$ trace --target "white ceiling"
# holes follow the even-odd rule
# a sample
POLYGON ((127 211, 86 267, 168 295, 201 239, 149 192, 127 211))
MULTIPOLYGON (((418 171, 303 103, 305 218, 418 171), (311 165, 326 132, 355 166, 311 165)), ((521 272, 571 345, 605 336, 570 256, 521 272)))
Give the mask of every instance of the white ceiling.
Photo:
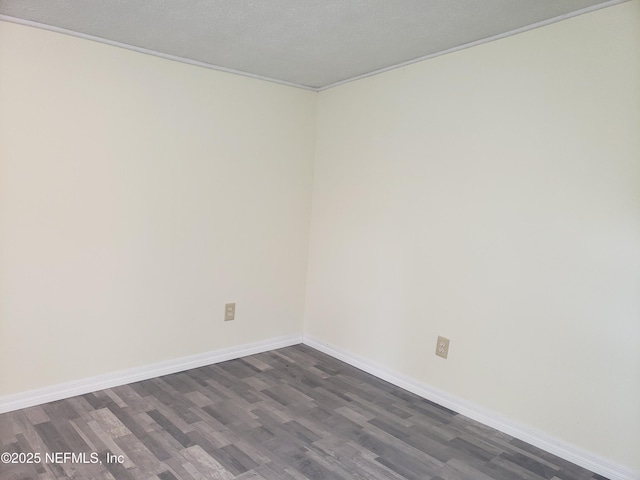
POLYGON ((321 89, 389 68, 553 22, 596 9, 620 3, 625 0, 270 0, 0 0, 0 19, 13 21, 78 35, 170 58, 311 89, 321 89))

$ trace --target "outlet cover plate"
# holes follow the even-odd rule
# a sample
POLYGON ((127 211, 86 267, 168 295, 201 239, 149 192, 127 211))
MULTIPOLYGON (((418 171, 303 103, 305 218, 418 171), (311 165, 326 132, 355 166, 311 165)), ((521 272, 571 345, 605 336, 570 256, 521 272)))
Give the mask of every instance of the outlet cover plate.
POLYGON ((446 359, 448 355, 449 345, 450 340, 444 337, 440 336, 438 336, 437 344, 436 349, 436 355, 446 359))
POLYGON ((234 320, 235 316, 235 310, 236 304, 234 303, 228 303, 226 304, 225 305, 225 314, 224 319, 225 321, 229 321, 234 320))

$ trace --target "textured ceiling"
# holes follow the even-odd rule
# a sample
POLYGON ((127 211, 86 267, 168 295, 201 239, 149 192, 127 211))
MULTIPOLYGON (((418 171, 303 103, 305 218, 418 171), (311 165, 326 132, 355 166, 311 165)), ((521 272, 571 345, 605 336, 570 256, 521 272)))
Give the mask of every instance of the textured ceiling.
POLYGON ((66 30, 146 50, 152 53, 203 63, 213 67, 313 89, 319 89, 387 68, 501 35, 558 20, 580 13, 623 2, 595 0, 0 0, 0 19, 66 30))

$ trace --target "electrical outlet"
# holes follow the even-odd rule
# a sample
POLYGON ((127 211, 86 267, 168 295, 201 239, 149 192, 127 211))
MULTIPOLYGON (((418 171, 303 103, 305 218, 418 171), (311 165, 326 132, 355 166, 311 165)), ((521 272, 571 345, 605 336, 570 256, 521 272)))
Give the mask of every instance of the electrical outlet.
POLYGON ((225 314, 224 319, 225 321, 229 321, 234 320, 235 316, 235 310, 236 304, 234 303, 227 303, 225 306, 225 314))
POLYGON ((446 359, 448 355, 449 346, 450 340, 444 337, 440 336, 438 336, 436 351, 436 355, 446 359))

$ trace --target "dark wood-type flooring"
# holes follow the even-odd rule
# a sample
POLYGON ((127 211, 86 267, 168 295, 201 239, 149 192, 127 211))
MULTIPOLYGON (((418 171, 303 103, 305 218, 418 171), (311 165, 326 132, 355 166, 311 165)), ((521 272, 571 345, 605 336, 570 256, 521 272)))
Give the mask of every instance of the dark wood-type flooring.
POLYGON ((583 480, 604 478, 568 462, 401 389, 306 346, 298 345, 63 400, 0 415, 0 452, 38 454, 43 458, 39 464, 0 464, 0 480, 49 479, 188 479, 263 480, 324 479, 515 480, 583 480), (57 463, 45 460, 46 452, 73 452, 77 458, 57 463), (120 456, 121 462, 106 463, 107 454, 120 456), (97 454, 102 463, 91 464, 91 454, 97 454))

